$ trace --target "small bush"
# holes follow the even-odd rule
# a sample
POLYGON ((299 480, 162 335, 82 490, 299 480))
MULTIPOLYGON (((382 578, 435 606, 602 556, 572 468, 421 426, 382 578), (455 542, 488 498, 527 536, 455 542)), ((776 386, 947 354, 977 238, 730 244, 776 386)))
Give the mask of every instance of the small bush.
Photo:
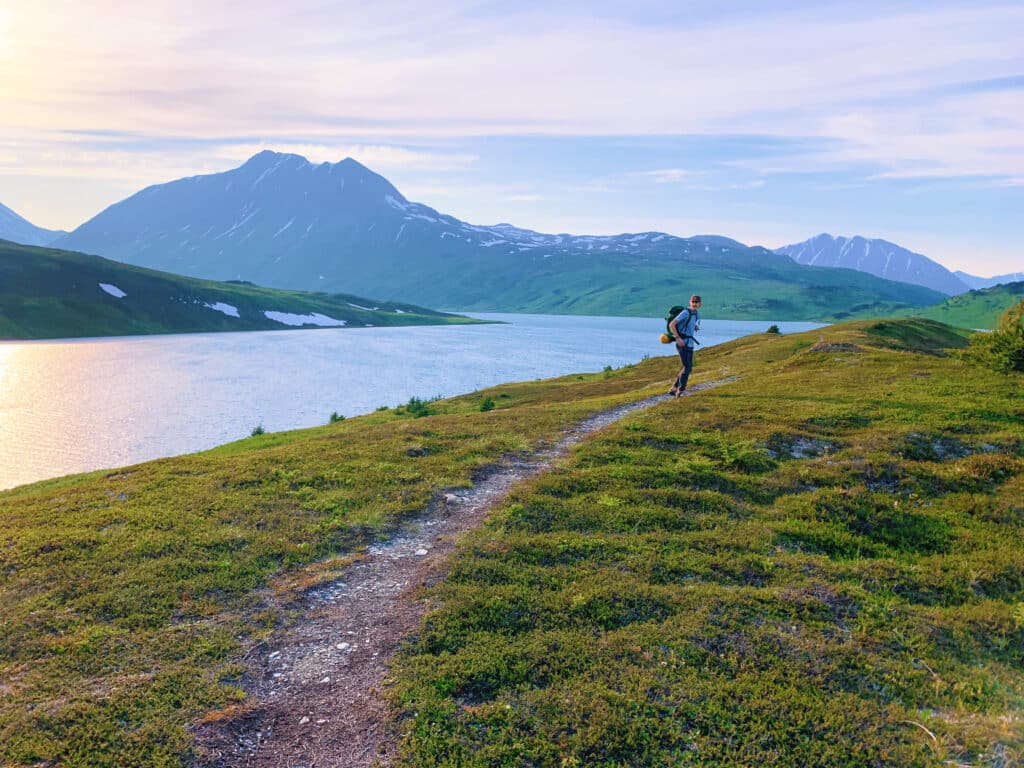
POLYGON ((398 411, 400 412, 404 409, 405 412, 417 418, 428 416, 435 412, 428 407, 430 403, 437 401, 440 397, 435 397, 427 400, 423 400, 417 397, 413 396, 409 400, 404 406, 399 406, 398 411))
POLYGON ((766 333, 771 334, 782 334, 777 324, 773 324, 767 329, 766 333))
POLYGON ((265 434, 265 430, 261 423, 254 427, 250 434, 250 437, 254 437, 259 436, 265 434))
POLYGON ((330 414, 329 423, 334 423, 342 421, 345 419, 345 416, 335 411, 330 414))
POLYGON ((1024 300, 1005 312, 1000 319, 999 327, 991 333, 979 333, 972 337, 969 346, 964 353, 965 358, 1001 373, 1024 372, 1024 300))
POLYGON ((487 412, 493 410, 495 407, 495 402, 492 397, 488 397, 483 400, 480 406, 480 412, 487 412))

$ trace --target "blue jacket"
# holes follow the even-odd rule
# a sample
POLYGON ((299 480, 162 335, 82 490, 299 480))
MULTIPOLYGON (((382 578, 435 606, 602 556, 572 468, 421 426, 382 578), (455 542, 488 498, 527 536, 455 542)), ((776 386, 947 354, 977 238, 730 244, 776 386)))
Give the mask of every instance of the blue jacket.
POLYGON ((694 349, 697 343, 694 338, 694 333, 700 329, 700 320, 698 312, 687 308, 682 311, 675 319, 677 332, 677 337, 683 338, 685 345, 694 349))

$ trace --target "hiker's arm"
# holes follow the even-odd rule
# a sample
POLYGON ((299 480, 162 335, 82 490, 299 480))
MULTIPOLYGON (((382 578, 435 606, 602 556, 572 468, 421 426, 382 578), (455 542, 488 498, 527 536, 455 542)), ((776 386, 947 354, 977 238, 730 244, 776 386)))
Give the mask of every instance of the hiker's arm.
POLYGON ((675 338, 676 343, 678 344, 683 341, 677 324, 678 320, 678 317, 670 322, 669 327, 672 334, 675 338))

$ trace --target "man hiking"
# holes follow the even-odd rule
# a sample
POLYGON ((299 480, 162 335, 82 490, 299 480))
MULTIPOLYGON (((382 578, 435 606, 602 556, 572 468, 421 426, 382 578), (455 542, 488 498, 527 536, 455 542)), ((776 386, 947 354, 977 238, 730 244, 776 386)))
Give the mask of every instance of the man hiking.
POLYGON ((701 296, 697 295, 691 295, 689 308, 683 309, 669 324, 669 331, 675 339, 677 348, 683 367, 668 394, 675 397, 681 396, 686 388, 689 376, 693 367, 693 355, 697 342, 693 334, 700 329, 700 318, 698 312, 702 304, 701 296))

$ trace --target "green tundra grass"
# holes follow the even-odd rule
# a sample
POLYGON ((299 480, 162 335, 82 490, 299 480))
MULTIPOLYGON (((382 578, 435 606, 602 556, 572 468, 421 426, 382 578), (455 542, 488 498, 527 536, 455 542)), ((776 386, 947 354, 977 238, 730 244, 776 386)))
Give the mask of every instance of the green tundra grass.
POLYGON ((1021 766, 1024 756, 1024 395, 1023 378, 986 372, 942 355, 940 348, 960 343, 947 327, 924 321, 849 324, 798 336, 743 339, 700 356, 705 379, 739 375, 740 381, 633 416, 582 446, 559 469, 524 486, 461 547, 448 580, 428 595, 435 605, 393 672, 406 766, 1021 766))
MULTIPOLYGON (((968 364, 942 350, 963 344, 963 334, 929 321, 854 322, 799 335, 750 337, 699 353, 694 381, 737 380, 630 417, 586 444, 548 475, 525 485, 459 551, 448 580, 428 595, 433 607, 393 670, 391 689, 404 766, 927 765, 1011 766, 1022 759, 1024 678, 1024 380, 968 364)), ((246 702, 240 681, 244 651, 292 616, 287 596, 333 575, 365 544, 399 526, 441 488, 469 484, 474 472, 506 453, 527 451, 592 412, 667 389, 678 363, 664 357, 614 371, 502 386, 467 396, 384 411, 309 430, 259 436, 204 453, 31 485, 0 494, 0 765, 185 766, 193 759, 189 725, 246 702)))

